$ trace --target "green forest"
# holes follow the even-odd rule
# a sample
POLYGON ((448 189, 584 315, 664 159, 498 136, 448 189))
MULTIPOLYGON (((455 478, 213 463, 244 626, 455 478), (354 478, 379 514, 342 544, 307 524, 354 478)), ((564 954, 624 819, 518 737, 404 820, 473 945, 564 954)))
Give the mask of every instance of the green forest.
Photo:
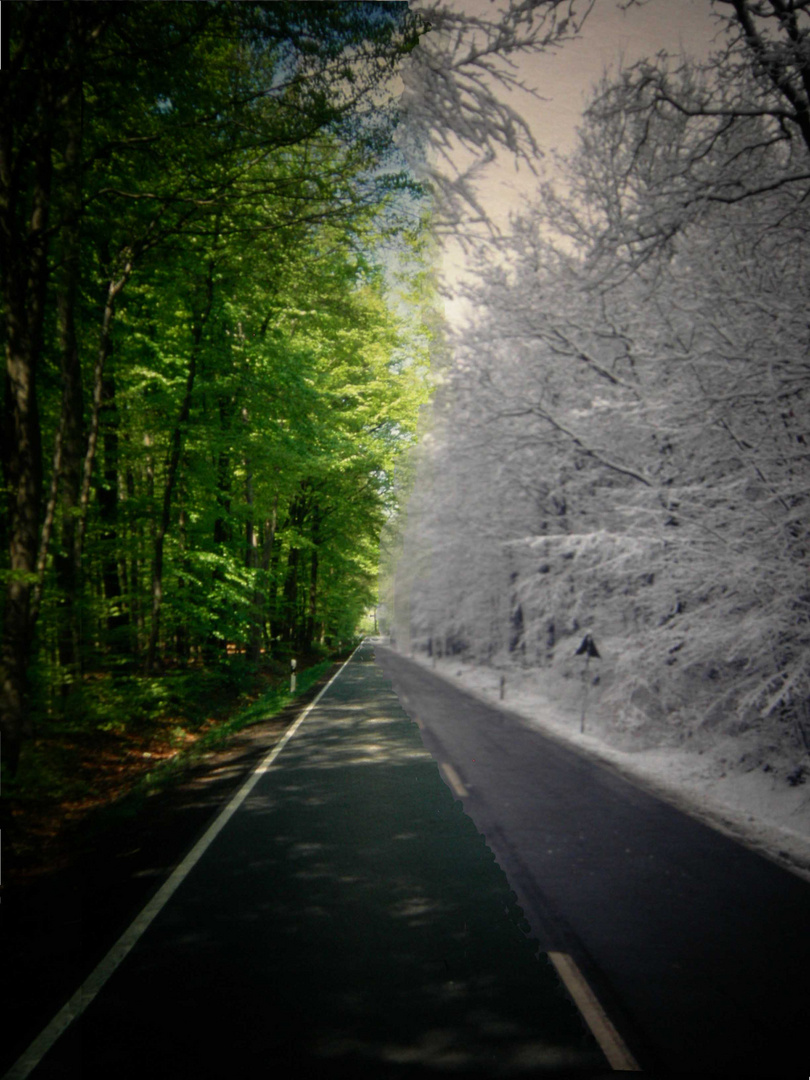
POLYGON ((247 694, 260 674, 287 678, 292 657, 304 668, 348 648, 376 603, 379 532, 395 508, 394 463, 415 436, 420 406, 427 400, 431 276, 427 268, 429 203, 397 149, 397 82, 400 65, 419 40, 420 28, 405 3, 11 3, 2 5, 7 52, 0 77, 0 331, 6 362, 2 431, 2 654, 0 658, 0 717, 4 778, 17 786, 61 740, 117 738, 163 717, 201 724, 213 700, 247 694))

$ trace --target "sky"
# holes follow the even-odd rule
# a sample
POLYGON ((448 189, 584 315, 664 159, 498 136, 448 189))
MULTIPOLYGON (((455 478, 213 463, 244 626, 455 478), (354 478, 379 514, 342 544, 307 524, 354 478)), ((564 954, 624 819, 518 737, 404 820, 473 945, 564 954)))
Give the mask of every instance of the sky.
POLYGON ((573 148, 576 128, 590 88, 601 76, 603 69, 616 66, 622 55, 628 63, 663 49, 676 53, 684 51, 691 55, 705 55, 716 32, 716 24, 710 15, 711 5, 708 0, 650 0, 643 6, 623 11, 616 0, 597 0, 594 9, 588 17, 581 37, 557 51, 528 59, 521 67, 526 81, 535 86, 548 101, 536 103, 527 98, 525 107, 537 140, 546 150, 555 147, 564 151, 573 148))
MULTIPOLYGON (((553 178, 555 151, 565 154, 575 147, 577 127, 590 92, 607 68, 615 71, 622 60, 627 64, 665 49, 670 53, 704 57, 713 47, 718 28, 711 14, 711 0, 650 0, 623 11, 618 0, 597 0, 579 39, 553 52, 525 58, 519 67, 523 80, 543 97, 540 101, 528 94, 512 93, 506 100, 525 117, 543 154, 543 169, 553 178)), ((532 193, 538 181, 525 165, 516 172, 514 162, 503 157, 488 169, 478 188, 483 207, 499 226, 507 225, 510 213, 519 210, 532 193)), ((453 282, 464 273, 460 252, 452 251, 445 256, 445 272, 453 282)), ((453 302, 446 304, 446 312, 451 321, 462 316, 463 305, 453 302)), ((460 8, 471 8, 478 0, 456 0, 460 8)))

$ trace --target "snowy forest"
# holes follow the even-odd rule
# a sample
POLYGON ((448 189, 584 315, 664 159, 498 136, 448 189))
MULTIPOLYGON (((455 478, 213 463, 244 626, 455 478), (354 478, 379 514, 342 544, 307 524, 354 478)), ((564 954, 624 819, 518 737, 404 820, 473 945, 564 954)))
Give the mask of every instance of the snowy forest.
MULTIPOLYGON (((500 231, 466 233, 476 275, 465 288, 469 318, 432 342, 440 384, 417 449, 398 473, 408 511, 388 526, 383 553, 384 624, 401 649, 514 672, 536 670, 558 701, 579 702, 586 669, 592 718, 607 740, 623 748, 704 744, 715 737, 742 736, 755 755, 779 746, 801 764, 810 748, 810 588, 808 584, 808 412, 810 324, 810 3, 793 0, 712 0, 717 35, 704 59, 664 54, 623 66, 596 83, 562 180, 538 180, 534 199, 500 231), (584 666, 579 647, 589 633, 600 656, 584 666)), ((474 172, 446 177, 445 213, 452 228, 474 172)), ((472 63, 449 29, 444 68, 472 63)), ((455 134, 468 149, 486 147, 478 134, 458 121, 455 134)), ((563 5, 567 16, 590 5, 563 5)))
MULTIPOLYGON (((683 744, 724 734, 785 748, 801 763, 810 748, 807 549, 808 199, 810 192, 810 1, 707 0, 716 35, 699 58, 659 50, 596 79, 575 148, 552 174, 517 103, 526 68, 570 47, 602 0, 437 0, 431 3, 5 3, 0 134, 0 333, 6 357, 0 578, 4 590, 0 704, 4 771, 72 746, 143 733, 153 718, 206 717, 212 698, 240 695, 259 671, 287 674, 290 657, 334 656, 378 622, 402 648, 508 672, 537 671, 559 700, 579 700, 586 633, 600 652, 588 670, 591 720, 619 745, 683 744), (490 217, 478 182, 493 161, 519 162, 537 181, 508 226, 490 217), (464 252, 466 321, 442 319, 440 260, 449 249, 464 252)), ((618 4, 628 17, 647 2, 618 4)))

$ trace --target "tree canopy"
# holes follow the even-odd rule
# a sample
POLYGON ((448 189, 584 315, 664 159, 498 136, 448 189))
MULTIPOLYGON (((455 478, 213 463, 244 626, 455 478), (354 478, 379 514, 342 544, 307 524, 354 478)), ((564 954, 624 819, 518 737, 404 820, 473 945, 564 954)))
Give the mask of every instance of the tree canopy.
POLYGON ((563 698, 578 685, 576 647, 587 629, 599 643, 603 668, 597 700, 608 736, 641 746, 648 739, 682 742, 724 735, 747 740, 753 761, 775 745, 803 758, 810 748, 807 581, 808 525, 807 380, 808 312, 807 101, 810 10, 805 2, 718 2, 714 5, 722 33, 706 63, 660 55, 623 69, 596 87, 562 185, 539 185, 536 204, 514 219, 511 234, 486 243, 471 296, 472 321, 452 338, 446 383, 436 397, 432 426, 413 462, 414 490, 399 529, 399 559, 386 592, 387 619, 400 640, 486 662, 538 666, 563 698))
POLYGON ((428 204, 395 145, 398 122, 395 76, 423 27, 404 3, 11 3, 3 5, 10 60, 0 74, 0 329, 6 360, 3 436, 3 634, 0 661, 0 715, 5 763, 11 766, 36 722, 93 715, 91 686, 112 675, 154 675, 181 667, 246 662, 347 643, 376 596, 376 538, 395 497, 390 475, 398 452, 413 439, 419 407, 426 398, 426 357, 418 318, 403 319, 390 266, 418 277, 428 204))

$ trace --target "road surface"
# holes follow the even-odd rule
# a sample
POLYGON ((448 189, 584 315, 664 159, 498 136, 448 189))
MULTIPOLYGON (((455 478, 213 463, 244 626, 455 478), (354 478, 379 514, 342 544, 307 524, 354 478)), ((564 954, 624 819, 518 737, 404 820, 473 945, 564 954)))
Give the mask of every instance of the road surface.
POLYGON ((378 660, 410 715, 421 725, 424 742, 437 760, 447 762, 463 804, 505 871, 544 951, 563 950, 573 958, 644 1071, 773 1076, 810 1075, 810 885, 649 794, 600 763, 543 736, 518 717, 468 695, 431 672, 387 649, 377 648, 378 660))
POLYGON ((506 877, 422 743, 419 731, 404 712, 367 644, 363 645, 247 786, 159 892, 146 912, 7 1077, 191 1077, 253 1075, 386 1080, 403 1077, 526 1077, 548 1072, 608 1076, 611 1065, 564 988, 577 980, 560 949, 551 960, 531 938, 506 877))

